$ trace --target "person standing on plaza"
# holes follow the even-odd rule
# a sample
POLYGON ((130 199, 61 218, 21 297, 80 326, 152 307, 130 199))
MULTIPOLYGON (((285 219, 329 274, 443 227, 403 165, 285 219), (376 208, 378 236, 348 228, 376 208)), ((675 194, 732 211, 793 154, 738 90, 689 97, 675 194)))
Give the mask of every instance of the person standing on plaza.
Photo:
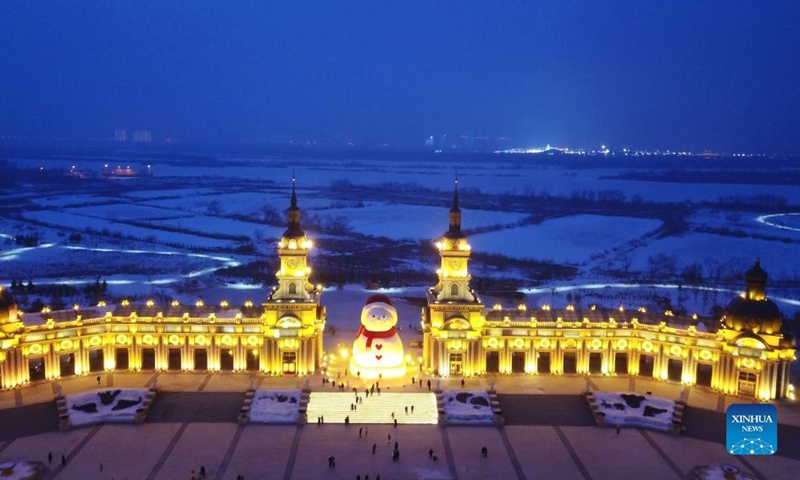
POLYGON ((360 427, 359 430, 359 438, 362 438, 363 427, 360 427))
POLYGON ((429 378, 427 381, 427 386, 429 392, 431 389, 431 382, 429 378))
POLYGON ((372 450, 372 454, 375 455, 377 447, 377 444, 375 443, 373 443, 372 450))

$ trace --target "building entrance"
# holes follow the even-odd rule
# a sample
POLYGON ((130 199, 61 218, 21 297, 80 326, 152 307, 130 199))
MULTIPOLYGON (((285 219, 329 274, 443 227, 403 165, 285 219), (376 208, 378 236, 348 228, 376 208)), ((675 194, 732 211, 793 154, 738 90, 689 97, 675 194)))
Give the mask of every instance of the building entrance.
POLYGON ((296 352, 282 352, 282 370, 283 374, 296 374, 296 370, 297 368, 296 364, 297 360, 297 356, 296 352))
POLYGON ((30 381, 37 381, 46 379, 46 375, 44 362, 44 358, 38 357, 40 358, 29 358, 28 362, 29 364, 29 373, 30 381))
POLYGON ((669 380, 678 382, 682 381, 682 370, 683 364, 682 360, 674 359, 668 359, 668 378, 669 380))
POLYGON ((75 354, 73 353, 59 355, 60 373, 61 377, 71 376, 75 375, 75 354))
POLYGON ((713 366, 709 364, 698 363, 696 369, 696 385, 700 386, 711 387, 711 382, 713 371, 713 366))
POLYGON ((459 376, 463 374, 463 353, 449 353, 449 372, 451 376, 459 376))
POLYGON ((499 351, 487 351, 486 354, 486 373, 499 373, 499 351))
POLYGON ((598 352, 590 352, 589 355, 589 374, 602 374, 602 354, 598 352))
POLYGON ((98 349, 94 350, 90 350, 88 355, 89 357, 89 371, 93 373, 98 372, 104 371, 104 353, 102 349, 98 349))
POLYGON ((615 353, 615 366, 614 370, 616 374, 628 374, 628 353, 615 353))
POLYGON ((653 377, 654 367, 654 357, 651 355, 641 355, 639 361, 639 376, 648 377, 653 377))
POLYGON ((198 349, 194 349, 194 370, 199 371, 203 371, 208 370, 208 357, 207 350, 203 348, 198 349))
POLYGON ((757 377, 756 373, 748 372, 739 372, 738 389, 738 394, 742 396, 755 396, 757 377))
POLYGON ((537 353, 537 372, 540 374, 547 374, 551 373, 551 352, 546 351, 537 353))
POLYGON ((577 356, 576 352, 565 352, 563 358, 563 372, 566 374, 577 374, 577 356))
POLYGON ((181 349, 177 348, 169 348, 168 351, 168 370, 176 371, 181 370, 181 349))
POLYGON ((155 348, 144 348, 142 351, 142 369, 147 370, 155 370, 156 366, 155 357, 155 348))
POLYGON ((220 371, 233 371, 234 367, 233 355, 233 351, 230 349, 221 349, 220 354, 220 371))
POLYGON ((526 353, 524 352, 514 351, 516 352, 512 352, 512 366, 511 364, 512 369, 512 373, 525 373, 526 353))
POLYGON ((246 351, 246 369, 249 371, 259 371, 260 369, 259 358, 257 349, 251 349, 246 351))
POLYGON ((129 352, 128 348, 115 348, 115 370, 129 370, 129 352))

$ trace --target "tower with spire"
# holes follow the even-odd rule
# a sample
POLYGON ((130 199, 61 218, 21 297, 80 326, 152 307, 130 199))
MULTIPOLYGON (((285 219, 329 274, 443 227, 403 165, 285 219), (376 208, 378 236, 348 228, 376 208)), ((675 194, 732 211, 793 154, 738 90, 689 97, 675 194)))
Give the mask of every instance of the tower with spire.
POLYGON ((471 249, 466 237, 461 229, 462 212, 459 205, 458 188, 458 177, 456 176, 454 183, 454 189, 451 207, 449 213, 449 227, 446 233, 435 243, 440 256, 440 267, 437 271, 439 282, 434 288, 436 299, 441 302, 450 302, 473 303, 476 298, 470 287, 471 276, 468 269, 468 265, 471 249))
POLYGON ((278 285, 271 295, 270 300, 291 301, 308 301, 313 299, 318 290, 310 283, 311 268, 308 262, 308 256, 313 245, 312 241, 308 239, 300 224, 301 211, 298 205, 295 184, 297 179, 293 176, 290 206, 287 211, 288 225, 278 244, 278 254, 280 261, 280 267, 276 274, 278 285))
POLYGON ((293 174, 290 205, 287 211, 288 224, 277 245, 279 267, 276 273, 277 284, 272 290, 263 306, 264 310, 263 319, 268 330, 266 334, 267 347, 262 358, 262 370, 277 374, 301 374, 312 373, 320 367, 323 352, 322 338, 326 317, 325 308, 320 305, 322 286, 315 286, 309 281, 312 271, 309 261, 309 254, 314 244, 306 235, 301 226, 301 210, 298 205, 295 176, 293 174))
POLYGON ((441 238, 437 240, 436 245, 440 258, 440 266, 437 270, 438 282, 436 286, 430 288, 427 294, 427 304, 422 313, 423 341, 423 366, 431 372, 445 376, 471 376, 483 373, 485 369, 485 362, 480 339, 484 321, 482 313, 484 307, 470 285, 471 276, 468 267, 471 248, 461 227, 462 215, 459 203, 458 188, 458 178, 456 175, 451 206, 449 213, 449 228, 441 238))

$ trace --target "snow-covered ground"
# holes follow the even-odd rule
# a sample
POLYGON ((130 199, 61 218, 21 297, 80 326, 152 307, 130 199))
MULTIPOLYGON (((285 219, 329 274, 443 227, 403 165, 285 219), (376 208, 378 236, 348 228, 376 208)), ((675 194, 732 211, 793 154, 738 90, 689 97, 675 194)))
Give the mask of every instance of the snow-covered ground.
POLYGON ((51 210, 44 210, 40 211, 23 212, 23 217, 32 220, 51 226, 59 228, 67 228, 79 233, 83 232, 88 228, 98 232, 105 230, 112 235, 117 234, 123 238, 132 238, 142 240, 151 238, 161 243, 186 245, 188 247, 195 247, 218 248, 229 246, 232 242, 228 240, 222 240, 206 237, 156 229, 152 229, 135 226, 129 224, 51 210))
POLYGON ((269 423, 296 423, 299 417, 299 410, 301 394, 301 390, 280 390, 260 389, 256 391, 249 413, 249 418, 251 422, 269 423))
MULTIPOLYGON (((661 202, 693 201, 686 234, 657 239, 649 235, 662 226, 660 220, 620 215, 582 214, 550 219, 537 225, 517 226, 533 212, 463 208, 463 229, 491 231, 469 235, 474 254, 496 253, 519 259, 535 259, 579 266, 575 276, 546 281, 530 274, 530 269, 493 259, 486 263, 475 257, 470 269, 475 278, 508 278, 551 291, 561 286, 628 282, 618 272, 629 271, 631 283, 638 278, 652 279, 649 260, 661 254, 671 258, 678 271, 694 263, 701 264, 706 285, 740 291, 734 282, 758 255, 770 275, 769 295, 787 298, 789 306, 800 299, 798 291, 776 291, 777 282, 797 279, 800 266, 794 254, 800 238, 798 214, 713 209, 697 203, 731 194, 731 186, 649 182, 619 178, 629 167, 608 167, 572 168, 523 156, 500 155, 462 167, 443 155, 441 162, 386 158, 343 160, 307 157, 287 159, 268 156, 201 156, 199 162, 141 156, 137 162, 111 156, 45 159, 17 158, 10 161, 29 168, 68 171, 73 164, 82 170, 100 172, 105 164, 152 165, 153 178, 106 180, 119 194, 101 188, 93 195, 94 183, 67 196, 64 189, 38 195, 36 184, 4 194, 4 200, 25 199, 44 209, 22 209, 22 217, 0 217, 0 285, 15 279, 37 283, 81 283, 102 275, 120 296, 163 288, 168 295, 182 295, 189 279, 192 297, 263 300, 267 290, 245 277, 230 279, 214 278, 214 271, 233 262, 206 262, 189 255, 167 259, 158 252, 177 249, 185 253, 211 250, 242 264, 261 259, 285 227, 262 224, 265 215, 285 215, 294 167, 304 224, 323 256, 331 255, 349 240, 348 236, 316 233, 311 225, 339 219, 355 233, 395 239, 402 258, 389 247, 385 250, 401 269, 431 272, 430 285, 435 283, 436 258, 413 245, 441 236, 448 227, 448 199, 457 165, 463 205, 468 205, 473 192, 519 195, 518 199, 540 192, 567 197, 574 191, 620 190, 629 200, 634 195, 661 202), (82 232, 108 230, 104 235, 85 234, 77 245, 99 249, 79 252, 64 250, 69 232, 82 232), (260 253, 256 257, 234 254, 239 242, 219 236, 252 238, 260 253), (391 192, 393 204, 375 194, 375 187, 388 182, 408 191, 391 192), (32 248, 15 245, 13 234, 38 234, 40 245, 32 248), (330 189, 332 181, 350 181, 353 193, 330 189), (427 202, 417 188, 438 190, 439 194, 427 202), (133 250, 154 253, 129 255, 133 250)), ((630 287, 582 292, 584 301, 643 304, 655 294, 672 297, 672 303, 706 315, 712 306, 730 302, 726 292, 689 292, 668 287, 648 287, 637 293, 630 287)), ((800 202, 800 189, 779 185, 736 185, 735 195, 767 194, 784 196, 789 202, 800 202)), ((526 301, 562 305, 570 301, 560 296, 533 292, 526 301)), ((403 315, 415 324, 419 317, 418 306, 403 315)), ((351 254, 355 262, 364 244, 359 238, 351 254)), ((361 308, 354 304, 344 315, 354 316, 361 308)), ((647 168, 657 172, 658 164, 647 160, 647 168)), ((414 287, 411 296, 421 296, 424 290, 414 287)), ((336 321, 338 305, 328 313, 336 321)))
POLYGON ((785 260, 795 258, 798 248, 797 244, 743 237, 736 237, 703 233, 687 233, 682 235, 653 240, 632 253, 632 268, 646 271, 648 267, 648 258, 658 254, 663 254, 673 257, 680 262, 678 269, 695 261, 711 267, 722 265, 730 272, 743 272, 752 266, 756 257, 760 258, 763 267, 776 277, 781 277, 783 273, 793 274, 798 266, 785 260))
POLYGON ((554 261, 567 264, 581 264, 593 255, 615 247, 648 234, 661 226, 661 221, 627 217, 612 217, 596 215, 576 215, 545 221, 540 224, 520 227, 475 235, 470 238, 473 250, 501 254, 514 258, 533 258, 554 261))
POLYGON ((468 391, 444 391, 442 395, 444 410, 447 422, 453 424, 494 424, 495 420, 495 415, 492 408, 488 393, 484 391, 468 391))
MULTIPOLYGON (((448 211, 447 206, 434 207, 428 206, 373 203, 360 208, 345 208, 320 211, 319 214, 330 217, 342 217, 354 231, 367 235, 387 237, 393 239, 409 239, 431 240, 441 235, 448 224, 448 211)), ((523 214, 482 210, 462 209, 462 228, 473 229, 514 223, 522 220, 527 216, 523 214)))
POLYGON ((148 391, 144 389, 113 389, 109 390, 102 390, 66 396, 66 400, 70 424, 74 426, 79 426, 107 422, 129 423, 133 422, 137 409, 141 408, 148 391))
POLYGON ((675 405, 675 401, 649 396, 644 396, 631 392, 594 392, 594 398, 599 411, 605 414, 605 423, 612 425, 643 427, 666 431, 671 427, 675 405))
POLYGON ((0 477, 4 480, 32 480, 41 478, 45 471, 45 468, 42 464, 22 461, 9 460, 9 461, 0 462, 0 477))

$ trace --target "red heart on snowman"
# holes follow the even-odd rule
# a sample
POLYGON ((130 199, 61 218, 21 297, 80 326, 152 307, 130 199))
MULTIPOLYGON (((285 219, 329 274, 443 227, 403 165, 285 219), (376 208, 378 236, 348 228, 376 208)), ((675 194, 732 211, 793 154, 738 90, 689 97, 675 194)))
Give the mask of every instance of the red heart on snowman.
POLYGON ((376 349, 381 350, 382 346, 382 344, 376 344, 376 349))
POLYGON ((382 355, 375 355, 376 359, 379 360, 382 358, 382 355))

